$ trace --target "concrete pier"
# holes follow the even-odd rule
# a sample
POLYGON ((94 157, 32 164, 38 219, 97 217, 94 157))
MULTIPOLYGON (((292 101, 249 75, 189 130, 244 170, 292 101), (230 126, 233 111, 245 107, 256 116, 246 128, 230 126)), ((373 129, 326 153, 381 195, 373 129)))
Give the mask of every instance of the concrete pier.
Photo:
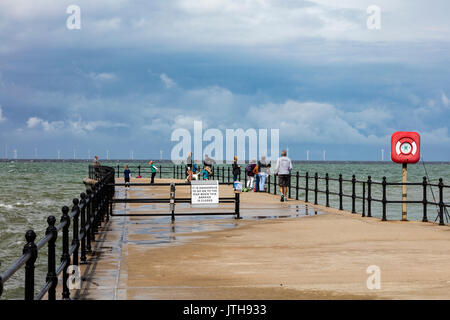
MULTIPOLYGON (((277 195, 249 192, 241 194, 241 221, 232 216, 204 217, 180 217, 172 224, 169 217, 112 217, 101 229, 87 265, 82 265, 82 289, 70 292, 73 299, 450 299, 450 228, 430 223, 394 221, 383 222, 376 218, 364 218, 351 213, 291 200, 282 203, 277 195), (379 266, 381 289, 369 289, 367 283, 369 266, 379 266)), ((169 197, 169 186, 138 187, 127 190, 116 186, 116 198, 169 197)), ((169 212, 168 204, 115 204, 114 213, 134 213, 169 212)), ((232 186, 220 186, 220 197, 228 197, 233 195, 232 186)), ((189 197, 189 186, 176 188, 176 197, 189 197)), ((199 210, 180 204, 176 208, 177 212, 199 210)), ((232 204, 223 204, 224 210, 232 211, 232 204)), ((136 179, 131 182, 148 182, 147 179, 136 179)))

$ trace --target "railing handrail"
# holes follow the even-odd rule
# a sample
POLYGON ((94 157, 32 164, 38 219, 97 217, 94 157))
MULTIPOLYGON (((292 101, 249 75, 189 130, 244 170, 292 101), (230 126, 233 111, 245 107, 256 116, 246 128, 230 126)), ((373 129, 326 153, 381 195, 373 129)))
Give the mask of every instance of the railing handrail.
MULTIPOLYGON (((67 252, 63 253, 60 265, 51 273, 49 262, 49 270, 45 284, 36 296, 34 294, 34 264, 40 250, 47 245, 48 249, 53 251, 53 256, 48 258, 53 260, 53 266, 55 261, 54 243, 52 244, 53 248, 50 248, 50 242, 56 240, 60 231, 63 230, 63 240, 68 241, 68 228, 72 220, 75 222, 81 212, 85 213, 87 208, 97 201, 99 197, 103 197, 93 212, 92 217, 88 217, 87 221, 81 226, 82 230, 78 238, 79 241, 85 241, 88 233, 96 226, 92 222, 99 221, 99 215, 101 210, 104 215, 106 207, 109 203, 105 201, 105 197, 112 198, 111 189, 109 183, 114 180, 115 172, 113 167, 99 166, 97 167, 101 172, 101 179, 88 192, 88 198, 83 192, 80 196, 82 199, 81 203, 76 197, 73 201, 74 206, 68 215, 69 208, 65 206, 63 208, 63 217, 60 223, 56 226, 54 226, 56 220, 54 216, 49 216, 47 220, 49 226, 47 230, 51 229, 53 232, 46 233, 44 237, 35 244, 34 241, 36 236, 33 230, 28 230, 26 234, 27 242, 24 248, 24 253, 3 272, 0 275, 0 298, 3 292, 5 283, 19 270, 26 264, 25 285, 25 299, 30 300, 35 299, 40 300, 52 287, 56 289, 57 283, 57 278, 67 267, 70 262, 71 255, 78 254, 79 244, 74 242, 75 238, 72 238, 73 243, 67 252), (25 250, 29 247, 34 250, 25 250)), ((54 292, 51 297, 49 293, 49 300, 55 300, 54 292)), ((63 298, 69 298, 64 296, 67 291, 63 293, 63 298)), ((63 288, 67 284, 63 282, 63 288)), ((77 265, 79 261, 74 261, 77 265)), ((91 172, 91 166, 88 171, 91 172)), ((77 234, 74 229, 74 235, 77 234)))

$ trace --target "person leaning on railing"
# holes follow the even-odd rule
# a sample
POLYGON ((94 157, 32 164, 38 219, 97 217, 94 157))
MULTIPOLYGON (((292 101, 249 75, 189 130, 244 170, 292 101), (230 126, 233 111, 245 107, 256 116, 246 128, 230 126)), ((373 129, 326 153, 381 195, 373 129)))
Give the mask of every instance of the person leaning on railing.
POLYGON ((233 182, 237 181, 238 178, 240 174, 240 170, 241 166, 238 163, 238 157, 236 156, 234 156, 234 161, 232 165, 233 178, 233 182))
POLYGON ((100 166, 101 166, 99 161, 98 160, 98 156, 95 156, 94 159, 94 166, 95 178, 96 180, 100 179, 100 166))

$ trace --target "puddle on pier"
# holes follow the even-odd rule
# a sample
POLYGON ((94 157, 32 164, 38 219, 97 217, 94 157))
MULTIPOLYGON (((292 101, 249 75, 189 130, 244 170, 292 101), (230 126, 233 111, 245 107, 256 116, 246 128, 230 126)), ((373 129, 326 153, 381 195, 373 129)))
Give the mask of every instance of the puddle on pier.
MULTIPOLYGON (((289 204, 285 203, 280 205, 253 207, 241 206, 241 220, 234 219, 234 215, 213 215, 183 216, 177 215, 173 224, 170 216, 157 216, 153 217, 145 216, 140 216, 120 217, 116 217, 122 220, 116 222, 120 225, 127 224, 127 236, 124 240, 132 244, 150 246, 170 246, 186 242, 192 240, 207 237, 198 233, 202 232, 217 231, 239 227, 239 222, 247 220, 277 219, 298 218, 323 214, 324 213, 306 205, 289 204)), ((147 213, 151 214, 160 213, 169 213, 169 204, 148 204, 133 208, 123 205, 114 209, 114 214, 132 214, 147 213)), ((192 208, 190 204, 184 203, 176 204, 176 212, 180 214, 192 212, 207 212, 212 209, 212 212, 234 212, 234 204, 224 204, 217 208, 192 208)))

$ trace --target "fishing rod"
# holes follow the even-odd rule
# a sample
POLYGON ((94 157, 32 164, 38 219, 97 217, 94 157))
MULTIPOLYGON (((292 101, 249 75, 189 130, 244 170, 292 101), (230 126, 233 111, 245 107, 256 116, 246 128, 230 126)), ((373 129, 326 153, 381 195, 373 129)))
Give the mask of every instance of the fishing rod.
MULTIPOLYGON (((438 215, 436 217, 434 221, 435 222, 436 222, 439 216, 439 211, 437 205, 435 196, 433 190, 432 186, 428 183, 428 184, 430 188, 433 198, 437 212, 438 215)), ((428 174, 423 157, 423 155, 421 158, 424 169, 426 175, 427 181, 428 182, 430 181, 428 174)), ((448 223, 450 215, 449 214, 446 207, 444 205, 444 210, 447 221, 448 223)))

